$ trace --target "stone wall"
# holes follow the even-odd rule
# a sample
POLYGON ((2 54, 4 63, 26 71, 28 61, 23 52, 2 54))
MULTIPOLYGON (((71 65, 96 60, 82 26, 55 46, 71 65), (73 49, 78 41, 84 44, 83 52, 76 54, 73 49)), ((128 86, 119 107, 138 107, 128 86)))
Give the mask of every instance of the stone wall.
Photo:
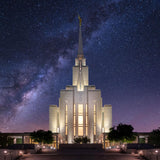
POLYGON ((89 153, 90 152, 94 153, 96 152, 100 152, 104 151, 102 148, 102 144, 60 144, 59 147, 59 151, 62 152, 66 152, 70 153, 68 152, 76 153, 85 152, 89 153))
POLYGON ((149 160, 160 160, 160 149, 150 149, 146 150, 139 150, 137 151, 139 155, 143 156, 149 160))
POLYGON ((22 154, 23 154, 21 150, 21 152, 18 150, 12 150, 4 149, 0 149, 0 160, 14 160, 20 156, 22 154))

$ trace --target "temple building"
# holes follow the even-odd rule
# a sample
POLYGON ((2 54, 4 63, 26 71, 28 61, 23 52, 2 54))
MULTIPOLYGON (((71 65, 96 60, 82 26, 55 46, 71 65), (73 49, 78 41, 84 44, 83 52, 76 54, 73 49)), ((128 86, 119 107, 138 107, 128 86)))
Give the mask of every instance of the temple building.
POLYGON ((91 143, 102 143, 103 139, 103 134, 109 132, 109 130, 112 126, 112 105, 104 105, 104 107, 102 103, 101 90, 96 88, 94 85, 89 85, 89 72, 85 57, 83 51, 82 35, 81 26, 81 19, 79 16, 79 38, 78 53, 75 59, 75 64, 72 69, 73 73, 72 78, 72 85, 66 86, 66 88, 61 90, 60 93, 59 103, 59 107, 55 105, 50 105, 49 110, 49 129, 54 133, 58 133, 59 143, 73 143, 75 137, 86 136, 90 139, 91 143))
MULTIPOLYGON (((110 142, 107 139, 109 130, 112 126, 112 105, 102 105, 101 91, 93 85, 89 85, 89 74, 88 67, 86 64, 86 60, 84 56, 83 49, 81 27, 81 18, 79 18, 80 22, 79 29, 79 40, 78 53, 75 59, 75 65, 73 66, 72 85, 68 86, 64 89, 60 91, 59 106, 54 105, 50 105, 49 110, 49 128, 53 133, 53 141, 52 146, 58 149, 60 143, 73 143, 75 137, 88 136, 86 137, 90 138, 91 143, 102 143, 104 148, 112 146, 116 146, 120 143, 110 142)), ((4 137, 6 142, 6 137, 11 137, 13 140, 13 144, 27 144, 26 146, 31 147, 34 145, 27 145, 30 144, 37 144, 31 137, 31 132, 26 132, 22 133, 0 133, 1 138, 4 137)), ((148 137, 150 133, 148 132, 135 132, 136 139, 133 143, 148 143, 148 137)), ((24 145, 20 146, 24 149, 24 145)), ((20 145, 17 145, 19 150, 20 145)))

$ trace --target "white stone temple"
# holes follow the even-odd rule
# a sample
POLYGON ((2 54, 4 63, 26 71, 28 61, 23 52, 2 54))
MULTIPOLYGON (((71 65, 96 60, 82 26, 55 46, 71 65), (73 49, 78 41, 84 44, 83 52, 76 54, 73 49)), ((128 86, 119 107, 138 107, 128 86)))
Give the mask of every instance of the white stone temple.
POLYGON ((101 90, 96 88, 94 85, 89 85, 89 72, 88 67, 86 64, 86 60, 84 56, 83 49, 82 37, 81 28, 81 19, 79 16, 79 39, 78 54, 76 59, 75 57, 75 64, 72 69, 73 70, 72 81, 72 85, 66 86, 66 88, 60 91, 59 106, 55 105, 50 105, 49 110, 49 129, 54 133, 58 133, 59 143, 73 143, 75 137, 86 136, 90 139, 91 143, 102 143, 103 133, 107 133, 112 126, 112 105, 104 105, 104 107, 102 103, 101 90))

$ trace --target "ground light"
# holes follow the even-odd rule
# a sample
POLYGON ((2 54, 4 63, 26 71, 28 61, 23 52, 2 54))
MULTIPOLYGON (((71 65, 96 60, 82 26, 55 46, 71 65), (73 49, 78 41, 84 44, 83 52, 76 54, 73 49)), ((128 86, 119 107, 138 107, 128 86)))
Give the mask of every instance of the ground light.
POLYGON ((155 150, 155 153, 158 153, 158 150, 155 150))
POLYGON ((22 156, 23 155, 23 151, 19 151, 19 156, 22 156))
POLYGON ((143 156, 143 151, 141 149, 139 152, 140 157, 141 156, 143 156))
POLYGON ((4 154, 7 154, 8 153, 7 150, 4 150, 4 154))

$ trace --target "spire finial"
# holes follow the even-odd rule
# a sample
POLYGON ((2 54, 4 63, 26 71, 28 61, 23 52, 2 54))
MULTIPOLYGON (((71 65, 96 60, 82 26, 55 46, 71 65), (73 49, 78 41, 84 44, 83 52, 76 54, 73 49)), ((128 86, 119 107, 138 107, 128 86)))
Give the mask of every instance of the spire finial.
POLYGON ((78 14, 79 24, 79 39, 78 52, 78 58, 81 59, 82 59, 84 55, 83 54, 83 45, 82 38, 81 27, 82 23, 82 19, 78 14))

